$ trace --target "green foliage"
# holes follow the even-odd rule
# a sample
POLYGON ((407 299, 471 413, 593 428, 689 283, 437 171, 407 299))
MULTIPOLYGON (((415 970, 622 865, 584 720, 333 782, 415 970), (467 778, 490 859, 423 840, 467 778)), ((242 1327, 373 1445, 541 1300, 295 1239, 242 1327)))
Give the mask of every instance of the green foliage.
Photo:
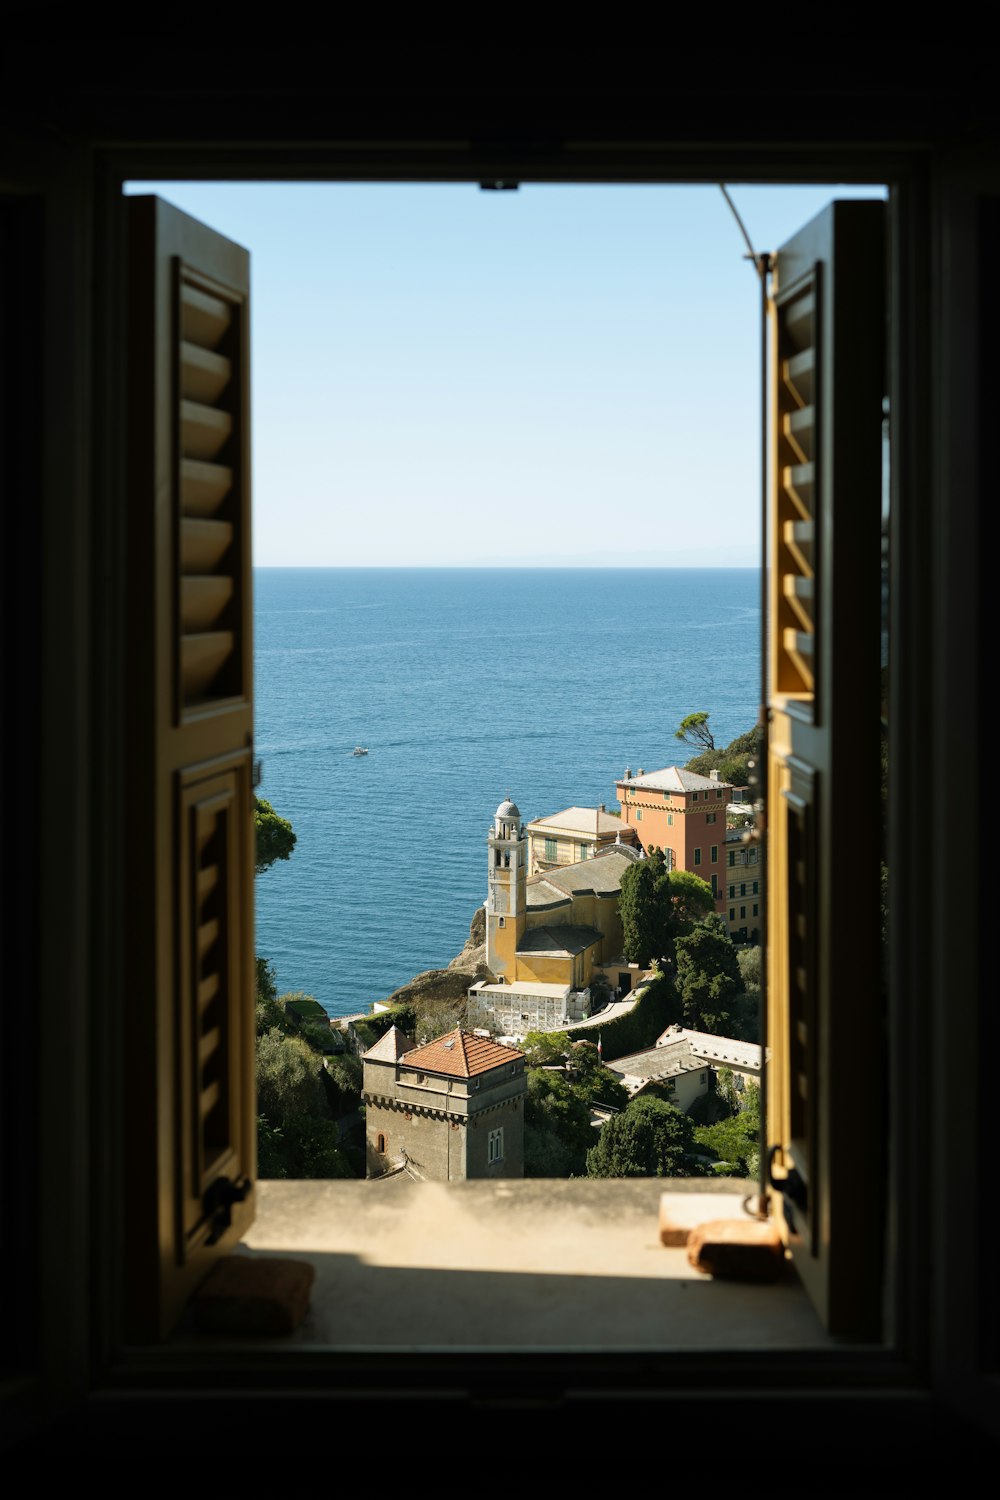
POLYGON ((586 1154, 594 1135, 588 1104, 563 1073, 537 1068, 527 1070, 528 1089, 525 1101, 525 1176, 563 1177, 583 1174, 586 1154))
POLYGON ((262 998, 258 996, 255 1008, 256 1036, 260 1038, 270 1031, 287 1034, 294 1029, 277 1000, 269 997, 262 998))
POLYGON ((619 902, 623 931, 623 952, 627 960, 647 967, 654 956, 659 956, 661 937, 660 911, 655 892, 656 875, 652 860, 639 860, 629 865, 622 875, 619 902))
POLYGON ((569 1075, 571 1086, 576 1094, 591 1106, 599 1104, 623 1110, 629 1100, 629 1094, 614 1073, 604 1065, 595 1043, 587 1040, 579 1040, 572 1047, 569 1059, 569 1075))
POLYGON ((280 1128, 272 1125, 266 1115, 260 1114, 257 1118, 257 1141, 258 1177, 264 1179, 283 1179, 289 1176, 284 1136, 280 1128))
POLYGON ((258 1035, 256 1057, 258 1108, 258 1172, 261 1177, 303 1178, 340 1178, 355 1175, 339 1144, 337 1127, 331 1117, 321 1059, 302 1036, 271 1028, 258 1035))
POLYGON ((716 1159, 716 1170, 732 1176, 756 1176, 759 1164, 760 1099, 759 1088, 754 1084, 748 1084, 742 1093, 735 1089, 731 1072, 727 1069, 721 1069, 717 1086, 722 1097, 729 1096, 736 1110, 730 1117, 711 1124, 696 1126, 694 1134, 699 1148, 716 1159))
POLYGON ((758 945, 741 949, 738 953, 737 957, 741 980, 745 991, 759 991, 761 987, 761 966, 762 960, 761 949, 758 945))
POLYGON ((568 1034, 564 1032, 548 1032, 530 1031, 520 1044, 520 1049, 525 1055, 527 1068, 539 1068, 549 1065, 562 1064, 570 1054, 572 1043, 568 1034))
POLYGON ((698 920, 714 909, 714 899, 709 884, 690 871, 668 870, 663 850, 656 849, 649 859, 635 862, 626 869, 622 877, 619 904, 623 928, 623 948, 626 959, 646 967, 659 958, 672 962, 676 940, 698 920))
POLYGON ((708 726, 709 713, 704 712, 697 712, 688 715, 681 721, 681 725, 675 733, 676 738, 690 745, 711 751, 715 748, 714 738, 708 726))
POLYGON ((270 803, 263 799, 254 797, 254 816, 256 835, 256 873, 259 874, 271 867, 275 862, 289 858, 297 841, 297 837, 288 821, 277 814, 270 803))
POLYGON ((255 960, 256 970, 256 995, 258 1000, 277 1000, 277 981, 276 972, 272 963, 266 958, 258 955, 255 960))
POLYGON ((694 926, 690 932, 676 942, 676 989, 681 1005, 685 1025, 693 1029, 729 1036, 736 996, 741 993, 740 973, 736 952, 722 918, 714 913, 694 926))
POLYGON ((611 982, 605 973, 595 973, 592 977, 589 985, 592 1008, 597 1009, 603 1008, 610 998, 612 989, 611 982))
POLYGON ((574 1028, 574 1038, 601 1042, 603 1057, 608 1062, 631 1053, 653 1046, 657 1038, 667 1026, 681 1020, 680 1005, 672 982, 661 974, 639 990, 634 1007, 631 1011, 611 1021, 597 1022, 591 1026, 574 1028))
POLYGON ((372 1041, 366 1043, 367 1046, 373 1045, 394 1025, 406 1035, 411 1036, 415 1034, 418 1023, 418 1012, 411 1002, 401 1002, 391 1006, 386 1010, 373 1013, 366 1017, 364 1022, 354 1024, 359 1035, 370 1036, 372 1041))
POLYGON ((749 762, 754 761, 759 770, 762 742, 762 732, 758 725, 749 731, 737 737, 724 748, 704 748, 686 763, 686 769, 707 777, 713 770, 718 771, 720 779, 736 786, 746 786, 750 784, 752 766, 749 762))
POLYGON ((269 1030, 257 1039, 256 1066, 258 1109, 275 1125, 283 1125, 293 1118, 311 1114, 322 1114, 326 1106, 319 1076, 320 1060, 304 1039, 295 1035, 286 1035, 277 1030, 269 1030))
POLYGON ((323 1081, 327 1094, 328 1103, 335 1114, 341 1115, 354 1111, 360 1102, 363 1084, 363 1065, 360 1059, 350 1054, 340 1054, 326 1060, 323 1081))
POLYGON ((651 1177, 704 1175, 704 1170, 694 1154, 695 1128, 692 1122, 672 1105, 660 1099, 641 1096, 630 1102, 627 1108, 604 1125, 596 1143, 587 1153, 587 1176, 592 1177, 651 1177))

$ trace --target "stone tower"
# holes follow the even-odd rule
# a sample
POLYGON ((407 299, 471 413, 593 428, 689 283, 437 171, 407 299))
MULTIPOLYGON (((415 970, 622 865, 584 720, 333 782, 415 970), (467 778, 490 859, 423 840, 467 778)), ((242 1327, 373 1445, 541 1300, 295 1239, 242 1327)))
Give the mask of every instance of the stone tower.
POLYGON ((493 974, 511 983, 516 977, 516 954, 526 923, 527 841, 518 806, 508 798, 499 805, 488 835, 488 891, 486 903, 486 962, 493 974))

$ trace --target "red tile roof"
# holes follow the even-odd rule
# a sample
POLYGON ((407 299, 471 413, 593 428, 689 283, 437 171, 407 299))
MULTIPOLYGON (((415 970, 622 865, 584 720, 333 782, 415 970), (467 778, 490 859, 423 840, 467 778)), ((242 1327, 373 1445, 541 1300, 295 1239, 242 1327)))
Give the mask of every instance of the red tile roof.
POLYGON ((453 1077, 472 1077, 521 1058, 525 1055, 516 1049, 456 1028, 455 1030, 406 1053, 406 1067, 453 1077))

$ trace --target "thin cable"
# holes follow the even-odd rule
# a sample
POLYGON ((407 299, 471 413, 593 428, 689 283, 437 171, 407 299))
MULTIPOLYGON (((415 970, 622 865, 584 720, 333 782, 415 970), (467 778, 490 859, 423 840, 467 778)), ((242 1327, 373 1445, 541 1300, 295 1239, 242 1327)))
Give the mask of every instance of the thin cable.
POLYGON ((750 1209, 750 1194, 744 1200, 744 1208, 762 1218, 767 1218, 770 1177, 767 1150, 767 1107, 768 1103, 767 1044, 768 1039, 767 1010, 768 993, 766 960, 768 933, 767 889, 768 825, 766 798, 767 794, 769 750, 768 681, 768 544, 769 452, 768 389, 769 378, 768 339, 770 304, 769 276, 773 265, 773 255, 755 251, 744 223, 725 185, 720 183, 720 190, 735 219, 761 283, 760 351, 761 449, 760 615, 761 623, 760 702, 758 722, 761 733, 761 742, 755 758, 755 832, 761 870, 765 870, 760 897, 761 962, 759 1037, 761 1051, 758 1192, 756 1211, 750 1209))
POLYGON ((761 278, 765 278, 767 274, 765 264, 767 257, 761 256, 755 252, 746 227, 725 184, 719 183, 720 190, 736 221, 748 250, 749 256, 761 278))

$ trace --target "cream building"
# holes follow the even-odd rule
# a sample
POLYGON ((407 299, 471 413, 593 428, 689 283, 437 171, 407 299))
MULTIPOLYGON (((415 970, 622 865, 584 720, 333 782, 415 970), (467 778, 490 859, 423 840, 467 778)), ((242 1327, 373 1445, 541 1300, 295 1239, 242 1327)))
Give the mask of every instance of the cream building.
POLYGON ((607 812, 604 803, 596 808, 572 806, 549 816, 532 820, 527 825, 529 863, 528 876, 591 859, 599 850, 612 846, 618 841, 626 841, 637 846, 639 842, 634 830, 624 825, 621 818, 607 812))

